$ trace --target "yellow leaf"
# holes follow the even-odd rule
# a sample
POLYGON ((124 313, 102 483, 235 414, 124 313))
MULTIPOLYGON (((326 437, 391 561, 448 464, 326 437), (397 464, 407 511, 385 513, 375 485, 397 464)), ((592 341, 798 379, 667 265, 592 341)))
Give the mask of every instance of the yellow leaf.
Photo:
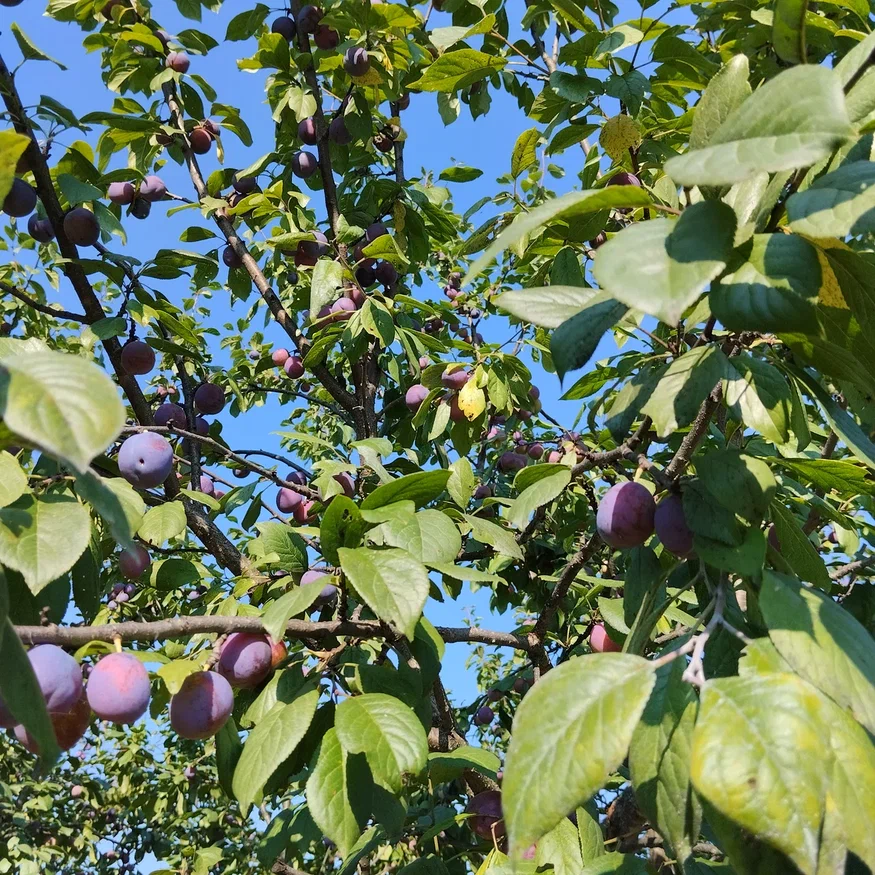
POLYGON ((467 418, 472 421, 478 417, 485 410, 486 404, 486 396, 482 389, 477 386, 475 380, 469 380, 462 388, 459 393, 459 407, 467 418))

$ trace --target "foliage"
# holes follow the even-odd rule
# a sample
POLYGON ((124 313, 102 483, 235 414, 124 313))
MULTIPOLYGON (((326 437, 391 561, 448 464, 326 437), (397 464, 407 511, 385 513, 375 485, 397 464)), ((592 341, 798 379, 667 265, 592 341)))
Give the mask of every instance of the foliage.
POLYGON ((47 12, 99 60, 106 101, 80 118, 57 97, 22 98, 32 64, 53 61, 17 24, 10 29, 22 67, 0 57, 0 197, 8 220, 0 280, 0 702, 16 732, 0 743, 0 872, 131 872, 154 856, 168 873, 390 873, 831 873, 875 871, 875 599, 872 581, 875 331, 874 34, 864 3, 645 4, 626 21, 611 1, 537 0, 520 9, 502 2, 407 4, 343 0, 294 10, 298 33, 261 3, 232 15, 218 1, 175 0, 189 25, 173 36, 161 29, 163 9, 137 0, 50 0, 47 12), (135 654, 150 670, 150 713, 129 727, 96 718, 68 744, 22 646, 61 644, 88 670, 114 648, 135 654), (404 164, 409 101, 437 109, 445 124, 486 115, 501 90, 527 119, 514 143, 494 137, 499 174, 492 194, 461 213, 456 191, 485 172, 463 164, 411 174, 404 164), (254 154, 256 107, 229 106, 198 68, 224 42, 265 95, 274 127, 268 152, 254 154), (280 452, 236 449, 223 428, 275 398, 280 452), (487 593, 495 624, 436 627, 427 619, 435 602, 462 602, 464 586, 487 593), (445 649, 466 644, 481 693, 471 702, 452 701, 441 678, 445 649), (169 699, 207 684, 219 691, 188 736, 170 728, 169 699), (221 709, 231 641, 251 642, 262 658, 221 709), (535 386, 527 361, 581 406, 574 425, 561 424, 535 386), (119 457, 121 443, 145 432, 173 443, 171 474, 144 449, 119 457), (126 253, 127 232, 143 219, 160 242, 145 260, 126 253), (232 137, 251 152, 248 166, 227 166, 223 142, 232 137), (189 219, 178 242, 161 233, 163 213, 189 219), (159 174, 171 170, 191 187, 168 195, 159 174), (647 488, 615 492, 595 518, 608 487, 633 480, 647 488), (549 159, 564 152, 575 179, 549 159))

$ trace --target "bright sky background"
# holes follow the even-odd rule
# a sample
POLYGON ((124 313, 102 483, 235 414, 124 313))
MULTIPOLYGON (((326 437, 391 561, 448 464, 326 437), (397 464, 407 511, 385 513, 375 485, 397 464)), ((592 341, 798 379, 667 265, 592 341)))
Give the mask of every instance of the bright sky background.
MULTIPOLYGON (((446 128, 438 115, 435 95, 416 93, 402 119, 408 137, 405 147, 405 167, 410 178, 427 168, 436 174, 456 161, 482 169, 483 176, 470 183, 450 185, 459 213, 477 200, 497 192, 496 178, 509 171, 510 153, 518 135, 535 124, 518 109, 515 99, 502 91, 493 92, 491 112, 474 122, 465 106, 458 121, 446 128)), ((228 20, 251 5, 237 0, 225 4, 218 16, 205 10, 202 24, 184 20, 171 2, 160 0, 153 5, 153 17, 171 33, 194 26, 214 36, 221 45, 206 58, 192 56, 191 72, 201 73, 218 92, 218 101, 240 107, 256 141, 248 150, 230 132, 223 137, 227 166, 244 167, 272 148, 273 126, 262 89, 266 73, 239 72, 235 60, 254 52, 255 40, 222 44, 228 20)), ((75 25, 58 23, 41 15, 42 4, 36 0, 27 0, 16 9, 0 9, 0 25, 14 19, 41 49, 67 65, 66 73, 49 63, 28 62, 17 78, 25 104, 37 103, 40 94, 48 94, 70 107, 78 115, 97 110, 109 110, 114 96, 101 83, 98 54, 85 55, 81 46, 83 35, 75 25)), ((189 225, 202 223, 200 216, 188 211, 165 220, 162 205, 154 205, 150 219, 124 221, 129 238, 126 250, 116 238, 110 248, 145 259, 160 247, 179 247, 207 251, 211 243, 178 244, 178 234, 189 225)), ((270 433, 280 427, 282 416, 274 395, 265 407, 253 409, 238 420, 223 412, 224 436, 231 447, 256 446, 279 451, 278 439, 270 433)), ((489 618, 487 597, 465 589, 457 603, 428 603, 425 613, 434 624, 459 625, 465 616, 477 616, 491 628, 512 628, 512 617, 489 618)), ((561 391, 557 376, 546 373, 524 353, 546 410, 569 427, 579 409, 579 402, 559 402, 561 391)), ((463 669, 468 647, 450 644, 447 649, 444 677, 456 704, 465 704, 477 694, 473 676, 463 669)), ((550 159, 569 171, 564 179, 547 178, 547 185, 560 194, 579 184, 576 175, 583 165, 583 153, 578 147, 550 159)), ((161 173, 171 191, 190 197, 194 194, 186 171, 170 162, 161 173)), ((232 308, 221 292, 212 298, 213 326, 243 316, 250 303, 232 308)), ((162 281, 160 290, 178 304, 189 291, 187 280, 162 281)), ((10 67, 21 59, 12 35, 3 27, 0 50, 10 67)), ((501 318, 494 318, 484 332, 488 340, 505 340, 512 333, 501 318)), ((267 339, 285 346, 285 335, 277 326, 268 326, 267 339)), ((200 159, 206 174, 217 167, 215 150, 200 159)), ((600 345, 594 361, 609 355, 615 347, 610 337, 600 345)), ((68 285, 64 282, 59 302, 77 309, 68 285)), ((451 23, 447 14, 432 14, 430 26, 444 26, 451 23)), ((416 296, 439 296, 440 289, 414 290, 416 296)), ((320 192, 315 193, 317 213, 324 217, 320 192)), ((60 141, 68 144, 79 137, 70 131, 60 141)), ((477 223, 489 216, 488 207, 474 218, 477 223)), ((58 144, 51 158, 56 161, 62 153, 58 144)), ((568 377, 567 388, 580 374, 568 377)), ((638 17, 637 5, 628 17, 638 17)), ((95 145, 98 128, 89 141, 95 145)), ((24 251, 23 260, 35 257, 24 251)))

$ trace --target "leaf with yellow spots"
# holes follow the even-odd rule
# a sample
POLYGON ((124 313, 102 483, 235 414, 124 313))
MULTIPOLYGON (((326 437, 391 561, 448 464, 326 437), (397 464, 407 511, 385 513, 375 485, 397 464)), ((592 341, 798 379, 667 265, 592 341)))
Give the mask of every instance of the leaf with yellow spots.
POLYGON ((816 250, 822 273, 822 283, 818 291, 819 301, 826 306, 845 310, 849 309, 842 292, 836 276, 827 256, 819 246, 816 250))
POLYGON ((486 397, 483 389, 478 386, 476 380, 472 379, 465 384, 460 391, 459 396, 459 407, 468 420, 474 421, 486 408, 486 397))

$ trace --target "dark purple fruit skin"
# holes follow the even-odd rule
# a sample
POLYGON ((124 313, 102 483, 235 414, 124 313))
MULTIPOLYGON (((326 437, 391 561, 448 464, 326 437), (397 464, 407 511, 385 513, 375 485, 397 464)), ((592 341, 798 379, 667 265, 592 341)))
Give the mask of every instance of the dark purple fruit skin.
POLYGON ((771 524, 768 529, 767 534, 768 545, 770 546, 779 553, 781 553, 781 544, 775 525, 771 524))
POLYGON ((386 286, 391 285, 398 280, 398 273, 394 266, 389 261, 381 261, 377 266, 375 270, 376 277, 379 282, 386 286))
POLYGON ((380 222, 375 222, 369 225, 365 231, 365 239, 370 243, 382 236, 384 236, 389 233, 385 226, 380 222))
POLYGON ((165 402, 156 409, 154 416, 155 425, 162 426, 166 426, 171 425, 181 429, 187 428, 187 420, 185 410, 179 405, 169 402, 165 402))
POLYGON ((123 347, 121 355, 121 365, 130 375, 144 375, 148 373, 154 368, 156 359, 154 351, 150 346, 142 341, 132 340, 123 347))
POLYGON ((242 266, 242 260, 233 249, 231 246, 226 246, 222 255, 223 261, 226 266, 230 268, 238 268, 242 266))
POLYGON ((272 33, 276 33, 282 36, 286 41, 290 42, 296 37, 296 26, 294 20, 287 16, 280 16, 273 21, 271 28, 272 33))
POLYGON ((292 167, 294 175, 306 179, 313 175, 318 170, 318 161, 315 155, 309 152, 303 151, 298 151, 293 157, 293 162, 292 167))
POLYGON ((218 124, 210 119, 202 119, 201 125, 211 136, 215 138, 220 136, 221 130, 218 124))
POLYGON ((351 142, 352 137, 348 130, 344 120, 342 116, 338 116, 332 120, 329 126, 329 139, 333 142, 339 145, 346 145, 351 142))
POLYGON ((642 484, 630 480, 615 485, 604 495, 599 504, 596 523, 599 534, 606 543, 616 548, 629 548, 643 544, 653 532, 656 507, 652 495, 642 484))
POLYGON ((494 717, 494 712, 488 706, 484 705, 475 714, 473 722, 479 726, 485 726, 490 724, 494 717))
POLYGON ((139 544, 134 544, 132 549, 123 551, 119 555, 119 568, 123 576, 131 580, 135 580, 141 577, 144 572, 150 567, 151 563, 150 555, 146 549, 139 544))
POLYGON ((236 632, 228 636, 222 647, 217 670, 233 687, 248 688, 256 686, 270 673, 272 665, 271 645, 266 635, 254 633, 236 632))
POLYGON ((611 177, 607 185, 630 185, 640 187, 641 183, 637 176, 635 174, 625 171, 621 171, 611 177))
POLYGON ((188 676, 179 692, 172 697, 170 703, 170 718, 171 726, 180 736, 190 739, 203 739, 215 735, 227 721, 233 709, 234 698, 232 688, 226 679, 214 672, 202 671, 188 676))
POLYGON ((357 268, 355 274, 356 280, 364 289, 372 285, 376 282, 376 276, 374 268, 370 266, 364 265, 357 268))
POLYGON ((323 15, 322 9, 314 5, 307 5, 301 8, 297 16, 296 23, 299 30, 302 34, 311 34, 315 32, 318 27, 323 15))
POLYGON ((64 218, 63 225, 65 234, 70 241, 79 246, 93 246, 100 238, 100 226, 96 217, 91 211, 83 207, 76 207, 68 212, 64 218))
POLYGON ((654 522, 655 532, 666 549, 678 556, 686 556, 693 550, 693 534, 686 522, 681 496, 673 494, 663 499, 657 507, 654 516, 654 522))
POLYGON ((336 31, 329 27, 321 24, 316 30, 313 37, 314 44, 321 50, 330 51, 337 47, 340 41, 340 36, 336 31))
POLYGON ((132 204, 129 212, 132 217, 138 219, 146 219, 150 215, 151 209, 151 203, 142 197, 137 197, 132 204))
POLYGON ((256 177, 241 177, 235 179, 232 184, 235 191, 242 195, 247 195, 255 191, 258 187, 258 183, 256 177))
POLYGON ((384 153, 387 153, 391 151, 394 145, 393 140, 381 132, 374 137, 374 145, 377 150, 384 153))
POLYGON ((302 120, 298 126, 298 137, 305 145, 314 145, 319 141, 318 127, 315 119, 311 117, 302 120))
POLYGON ((367 50, 362 47, 352 47, 345 52, 343 64, 344 69, 350 76, 357 77, 364 76, 370 69, 370 60, 368 56, 367 50))
POLYGON ((207 154, 210 150, 212 145, 213 139, 212 135, 204 128, 198 127, 191 131, 189 138, 192 151, 196 154, 207 154))
POLYGON ((470 801, 466 809, 467 814, 473 815, 466 820, 473 832, 482 838, 490 841, 502 838, 505 834, 500 790, 488 790, 475 795, 470 801))
POLYGON ((406 93, 402 94, 397 103, 398 110, 403 111, 409 108, 410 104, 410 96, 409 92, 404 92, 406 93))
POLYGON ((37 198, 37 193, 30 185, 21 179, 14 178, 11 189, 4 199, 2 211, 11 217, 21 218, 30 214, 35 209, 37 198))
POLYGON ((47 219, 41 219, 36 214, 32 214, 28 221, 27 229, 30 236, 38 243, 44 244, 50 242, 55 236, 54 230, 51 222, 47 219))
POLYGON ((200 413, 208 415, 214 415, 219 413, 224 408, 225 402, 224 390, 220 386, 210 383, 204 383, 195 391, 194 398, 194 404, 200 413))

